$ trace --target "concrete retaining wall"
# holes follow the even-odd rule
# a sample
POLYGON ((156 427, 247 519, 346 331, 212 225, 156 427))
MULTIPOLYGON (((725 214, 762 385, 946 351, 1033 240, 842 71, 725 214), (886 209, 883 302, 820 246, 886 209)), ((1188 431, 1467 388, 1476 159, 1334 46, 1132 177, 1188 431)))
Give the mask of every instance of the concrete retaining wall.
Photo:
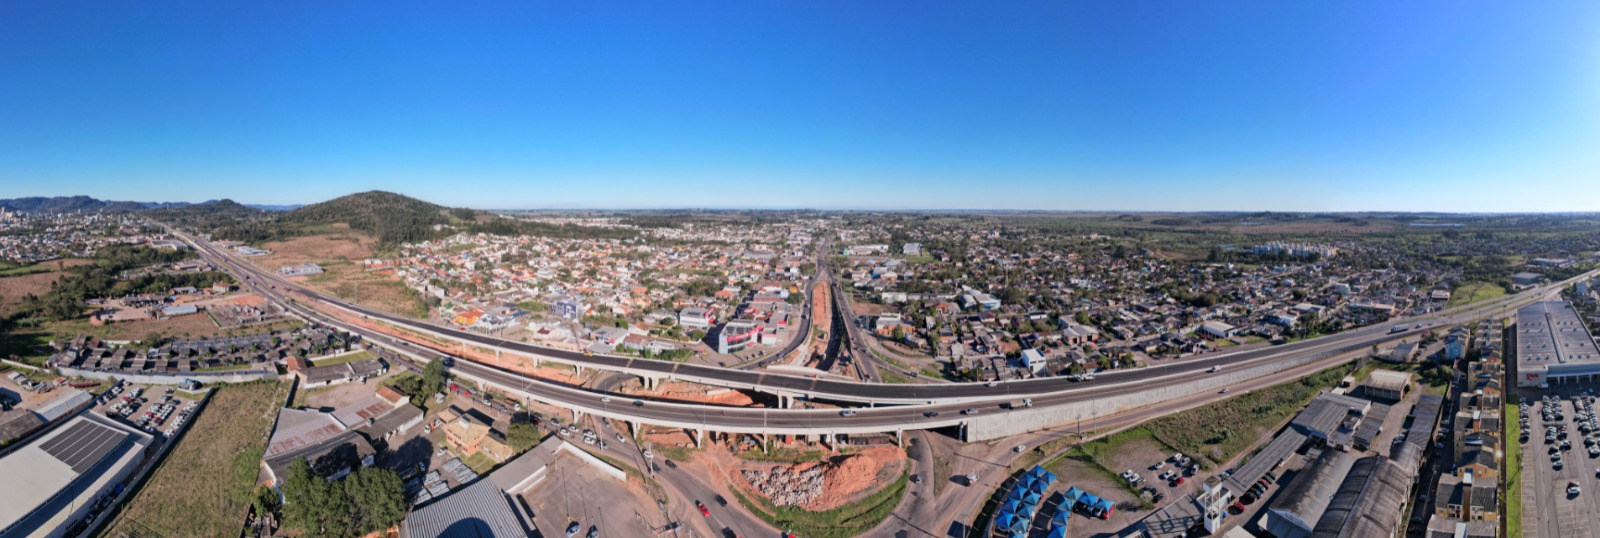
POLYGON ((120 379, 131 383, 161 385, 177 385, 185 379, 192 379, 203 384, 222 383, 240 383, 254 381, 275 379, 279 376, 275 371, 253 370, 245 370, 210 372, 193 372, 185 374, 131 374, 118 371, 95 371, 66 367, 58 367, 57 370, 64 376, 101 380, 113 380, 120 379))
POLYGON ((1201 374, 1191 381, 1120 396, 1056 406, 1031 408, 1009 411, 1000 417, 987 417, 966 423, 966 441, 982 441, 1007 437, 1048 428, 1082 424, 1085 429, 1092 428, 1093 420, 1199 393, 1217 391, 1223 388, 1331 357, 1335 353, 1319 353, 1246 368, 1228 369, 1215 373, 1201 374))

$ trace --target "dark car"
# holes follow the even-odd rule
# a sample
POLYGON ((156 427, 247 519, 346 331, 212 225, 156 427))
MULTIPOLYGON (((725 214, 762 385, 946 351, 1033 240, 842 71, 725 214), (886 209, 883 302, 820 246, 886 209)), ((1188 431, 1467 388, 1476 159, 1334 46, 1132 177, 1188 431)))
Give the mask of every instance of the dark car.
POLYGON ((574 536, 581 530, 581 525, 575 521, 570 523, 565 532, 565 537, 570 538, 574 536))

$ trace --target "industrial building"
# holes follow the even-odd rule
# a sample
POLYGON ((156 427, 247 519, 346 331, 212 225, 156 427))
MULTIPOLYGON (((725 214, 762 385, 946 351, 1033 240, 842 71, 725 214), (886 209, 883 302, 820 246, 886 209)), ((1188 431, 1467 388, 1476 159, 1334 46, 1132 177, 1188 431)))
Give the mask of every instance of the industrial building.
POLYGON ((126 481, 151 454, 152 436, 112 420, 88 412, 68 420, 60 426, 0 459, 0 477, 4 477, 5 486, 0 486, 0 538, 26 537, 53 538, 69 535, 69 531, 81 530, 84 518, 104 504, 98 501, 106 496, 120 493, 126 486, 126 481))
POLYGON ((1516 343, 1517 385, 1521 387, 1532 387, 1547 384, 1586 383, 1600 380, 1600 349, 1571 304, 1565 301, 1545 301, 1523 307, 1517 311, 1516 343))

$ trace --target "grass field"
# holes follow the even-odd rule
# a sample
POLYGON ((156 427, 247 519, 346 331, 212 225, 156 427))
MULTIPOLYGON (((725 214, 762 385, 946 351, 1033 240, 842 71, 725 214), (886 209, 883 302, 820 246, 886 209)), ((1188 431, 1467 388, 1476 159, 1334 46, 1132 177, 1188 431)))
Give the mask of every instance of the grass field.
POLYGON ((375 358, 375 355, 368 351, 362 350, 334 357, 314 360, 312 366, 319 367, 342 364, 367 360, 375 358))
POLYGON ((114 536, 132 521, 169 538, 227 536, 238 535, 252 499, 269 430, 279 405, 283 403, 287 386, 275 383, 252 383, 219 387, 210 401, 162 464, 137 492, 105 535, 114 536))
POLYGON ((1447 308, 1475 303, 1481 301, 1497 298, 1505 295, 1505 289, 1496 284, 1480 282, 1470 282, 1455 289, 1446 305, 1447 308))
MULTIPOLYGON (((1521 485, 1520 442, 1505 443, 1506 449, 1504 465, 1505 473, 1506 522, 1506 534, 1508 538, 1519 538, 1523 537, 1522 520, 1522 490, 1521 485)), ((1509 400, 1505 403, 1504 418, 1519 416, 1520 410, 1517 403, 1509 400)), ((1513 439, 1512 423, 1507 420, 1503 421, 1505 430, 1501 439, 1513 439)))
POLYGON ((843 538, 859 536, 875 527, 891 514, 904 495, 908 481, 908 475, 902 472, 896 480, 880 490, 857 502, 837 509, 817 512, 805 510, 797 507, 777 506, 758 495, 748 494, 737 486, 731 490, 735 498, 755 515, 777 528, 788 530, 799 536, 810 538, 843 538))
POLYGON ((1231 460, 1289 417, 1296 413, 1322 389, 1334 386, 1352 370, 1348 367, 1337 367, 1293 381, 1261 389, 1179 413, 1151 420, 1144 425, 1155 438, 1180 452, 1205 458, 1212 466, 1231 460))

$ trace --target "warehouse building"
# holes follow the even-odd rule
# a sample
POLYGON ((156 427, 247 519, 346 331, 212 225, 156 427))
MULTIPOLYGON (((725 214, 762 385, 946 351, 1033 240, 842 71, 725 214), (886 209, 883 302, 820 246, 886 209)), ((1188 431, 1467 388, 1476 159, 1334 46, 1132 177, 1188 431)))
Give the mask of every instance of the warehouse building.
POLYGON ((153 439, 150 435, 106 418, 86 413, 77 416, 0 459, 0 477, 4 477, 5 486, 0 486, 0 538, 26 537, 57 538, 81 530, 82 520, 98 507, 103 507, 102 498, 120 493, 131 475, 148 456, 153 439))
POLYGON ((1565 301, 1546 301, 1532 304, 1517 310, 1516 345, 1517 383, 1519 387, 1532 387, 1547 384, 1554 385, 1600 381, 1600 349, 1571 304, 1565 301))

